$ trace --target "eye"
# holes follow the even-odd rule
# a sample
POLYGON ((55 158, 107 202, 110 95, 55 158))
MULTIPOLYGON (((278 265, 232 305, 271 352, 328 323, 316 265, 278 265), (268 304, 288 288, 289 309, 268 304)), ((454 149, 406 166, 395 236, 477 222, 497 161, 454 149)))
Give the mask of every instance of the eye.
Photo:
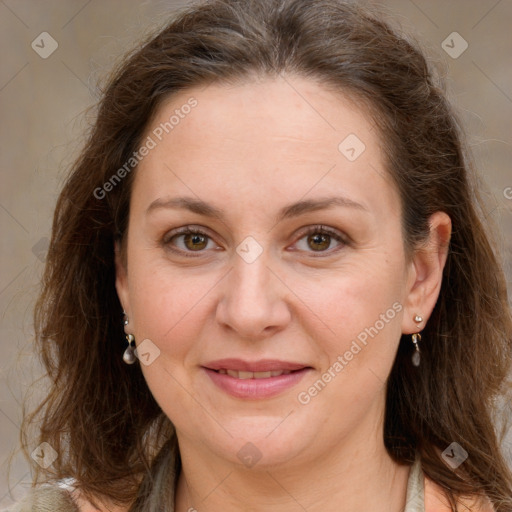
POLYGON ((329 252, 329 255, 337 249, 331 250, 333 245, 339 248, 348 244, 347 240, 338 232, 324 226, 311 226, 301 233, 301 237, 295 244, 298 250, 309 252, 329 252))
MULTIPOLYGON (((184 256, 192 256, 194 252, 198 256, 207 250, 216 250, 220 248, 207 233, 200 229, 188 226, 170 232, 163 238, 163 245, 171 250, 184 256)), ((335 230, 321 225, 311 226, 302 231, 298 240, 295 244, 295 249, 306 252, 326 253, 330 255, 338 249, 348 244, 344 236, 335 230)))
POLYGON ((218 245, 213 242, 209 235, 199 229, 188 226, 187 227, 172 231, 165 236, 163 242, 165 246, 176 252, 188 253, 193 252, 202 252, 206 249, 213 249, 218 248, 218 245))

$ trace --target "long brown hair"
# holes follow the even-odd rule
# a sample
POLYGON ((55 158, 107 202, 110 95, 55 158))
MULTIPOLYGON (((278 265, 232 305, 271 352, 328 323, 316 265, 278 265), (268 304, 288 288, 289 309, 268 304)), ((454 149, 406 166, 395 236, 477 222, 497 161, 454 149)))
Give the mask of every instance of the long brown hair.
POLYGON ((142 137, 159 105, 173 93, 201 84, 252 79, 255 75, 273 77, 283 73, 300 75, 347 94, 369 110, 384 143, 387 170, 401 195, 404 239, 409 254, 420 247, 428 233, 428 219, 435 211, 445 211, 452 219, 453 231, 439 299, 423 333, 421 367, 412 367, 410 337, 403 336, 388 380, 384 438, 386 448, 395 461, 409 465, 419 453, 424 473, 444 489, 455 511, 457 496, 486 493, 499 512, 512 510, 512 475, 502 454, 495 425, 497 398, 511 395, 507 377, 512 361, 512 324, 505 281, 489 230, 460 123, 446 99, 442 82, 419 49, 381 18, 355 4, 332 0, 214 0, 187 7, 161 31, 124 59, 106 86, 87 144, 79 156, 58 199, 42 288, 35 312, 36 340, 51 383, 45 402, 24 419, 23 438, 28 450, 30 424, 40 427, 39 440, 48 442, 60 456, 45 472, 36 465, 35 481, 73 476, 86 495, 106 497, 121 503, 133 502, 138 494, 140 510, 150 499, 162 445, 179 458, 173 426, 155 402, 138 367, 124 364, 121 357, 125 347, 121 307, 115 290, 114 243, 125 236, 134 166, 106 192, 104 186, 127 163, 143 142, 142 137), (439 454, 455 441, 470 454, 459 471, 450 470, 439 454))

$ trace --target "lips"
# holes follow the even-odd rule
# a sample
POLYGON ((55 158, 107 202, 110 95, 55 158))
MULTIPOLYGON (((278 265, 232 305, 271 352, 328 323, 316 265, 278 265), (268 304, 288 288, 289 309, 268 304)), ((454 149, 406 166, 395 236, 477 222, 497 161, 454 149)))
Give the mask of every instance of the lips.
POLYGON ((266 371, 254 372, 239 370, 224 369, 215 370, 220 374, 226 374, 232 377, 240 379, 260 379, 273 377, 277 377, 283 375, 289 374, 292 372, 289 370, 278 370, 266 371))
POLYGON ((203 366, 204 372, 219 389, 233 397, 252 400, 257 399, 267 399, 279 395, 297 384, 312 368, 301 363, 287 361, 271 360, 247 361, 239 359, 224 359, 210 362, 203 366))
MULTIPOLYGON (((243 375, 249 373, 257 374, 271 372, 291 372, 310 367, 307 365, 294 362, 266 359, 253 362, 234 358, 228 358, 210 362, 204 365, 205 368, 217 371, 226 370, 226 372, 233 371, 243 375)), ((242 376, 239 378, 252 378, 254 377, 242 376)), ((255 378, 266 378, 256 375, 255 378)))

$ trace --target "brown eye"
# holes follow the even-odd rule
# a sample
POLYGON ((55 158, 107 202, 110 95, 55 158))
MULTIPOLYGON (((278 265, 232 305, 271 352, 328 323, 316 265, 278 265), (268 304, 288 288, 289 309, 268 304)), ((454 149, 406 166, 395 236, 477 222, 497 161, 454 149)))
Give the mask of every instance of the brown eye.
POLYGON ((208 241, 208 237, 204 235, 196 233, 188 233, 190 234, 180 235, 184 237, 183 241, 186 247, 191 250, 195 251, 204 249, 207 245, 208 241))
POLYGON ((315 253, 325 253, 326 256, 332 254, 338 250, 343 248, 348 243, 343 235, 336 230, 323 226, 311 226, 302 232, 301 236, 295 245, 296 249, 304 252, 315 253))
POLYGON ((201 230, 189 227, 187 227, 167 234, 163 239, 164 246, 173 251, 185 256, 187 254, 204 252, 206 254, 209 250, 218 248, 212 238, 201 230))
POLYGON ((310 248, 316 251, 322 251, 328 249, 330 245, 331 241, 330 235, 322 233, 317 233, 308 236, 308 244, 310 248))

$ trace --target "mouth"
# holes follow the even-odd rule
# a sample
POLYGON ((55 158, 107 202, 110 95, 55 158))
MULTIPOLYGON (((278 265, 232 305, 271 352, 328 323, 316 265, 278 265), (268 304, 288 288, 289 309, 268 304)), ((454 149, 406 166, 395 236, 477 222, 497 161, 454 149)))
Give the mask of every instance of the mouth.
MULTIPOLYGON (((308 365, 297 362, 269 359, 264 359, 256 361, 251 361, 235 358, 225 358, 209 362, 203 366, 207 368, 216 371, 232 371, 240 373, 251 373, 258 374, 272 372, 290 372, 300 370, 306 368, 311 368, 308 365)), ((253 378, 252 376, 244 378, 253 378)))
POLYGON ((263 360, 252 362, 236 359, 225 359, 208 363, 202 367, 213 383, 222 391, 236 398, 251 399, 263 399, 272 397, 280 394, 297 384, 313 368, 304 364, 284 361, 270 360, 263 360))
MULTIPOLYGON (((290 370, 279 370, 265 371, 255 372, 239 370, 223 369, 213 370, 220 374, 228 375, 234 378, 241 379, 267 379, 273 377, 277 377, 281 375, 287 375, 293 372, 290 370)), ((296 371, 301 371, 299 370, 293 370, 296 371)))

